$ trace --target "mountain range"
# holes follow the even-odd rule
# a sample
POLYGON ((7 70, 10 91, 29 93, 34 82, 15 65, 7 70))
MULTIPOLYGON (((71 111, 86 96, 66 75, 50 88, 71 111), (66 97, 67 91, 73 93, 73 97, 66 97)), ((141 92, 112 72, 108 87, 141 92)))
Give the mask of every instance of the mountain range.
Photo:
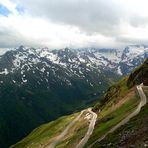
POLYGON ((6 148, 28 134, 34 128, 44 123, 55 119, 62 115, 70 114, 95 103, 100 98, 104 95, 106 89, 110 87, 111 85, 122 77, 128 74, 136 67, 143 63, 146 58, 148 58, 148 46, 142 45, 131 45, 122 50, 120 49, 102 49, 94 48, 72 49, 67 48, 58 50, 50 50, 47 48, 28 48, 21 46, 15 49, 5 49, 0 52, 0 112, 0 147, 6 148))

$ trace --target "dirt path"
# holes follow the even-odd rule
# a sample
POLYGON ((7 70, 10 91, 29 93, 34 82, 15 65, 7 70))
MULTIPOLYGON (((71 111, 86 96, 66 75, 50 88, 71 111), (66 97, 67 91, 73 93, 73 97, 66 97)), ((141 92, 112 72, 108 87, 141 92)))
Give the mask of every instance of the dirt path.
POLYGON ((118 128, 125 124, 132 118, 138 114, 143 106, 146 104, 147 100, 145 95, 142 89, 142 85, 143 86, 141 83, 138 87, 137 85, 137 88, 140 98, 141 99, 139 104, 137 108, 135 109, 137 110, 135 110, 124 119, 115 126, 110 130, 103 136, 90 145, 88 148, 91 148, 95 143, 99 142, 105 138, 108 134, 113 132, 118 128))
POLYGON ((83 113, 85 111, 81 111, 81 113, 69 124, 67 126, 62 133, 58 136, 56 138, 50 145, 46 146, 46 148, 55 148, 55 147, 64 137, 68 132, 71 127, 77 122, 83 113))
POLYGON ((83 148, 83 147, 87 142, 94 129, 95 123, 97 118, 97 114, 92 111, 90 107, 88 110, 88 111, 92 116, 92 118, 90 122, 88 130, 84 137, 76 147, 77 148, 83 148))

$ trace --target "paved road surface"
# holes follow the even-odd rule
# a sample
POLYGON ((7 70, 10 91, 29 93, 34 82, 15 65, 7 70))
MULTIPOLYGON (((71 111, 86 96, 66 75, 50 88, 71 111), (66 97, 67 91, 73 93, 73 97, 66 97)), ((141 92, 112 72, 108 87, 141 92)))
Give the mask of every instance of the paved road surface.
POLYGON ((85 111, 81 111, 81 113, 69 124, 67 126, 62 133, 58 136, 57 137, 55 140, 56 141, 54 141, 49 145, 45 147, 47 148, 54 148, 64 137, 68 132, 68 131, 75 123, 76 122, 78 121, 80 117, 83 113, 85 111))
POLYGON ((136 110, 130 114, 124 119, 115 126, 110 130, 103 136, 90 145, 88 148, 91 148, 95 143, 99 142, 105 138, 108 134, 113 132, 118 128, 127 123, 128 121, 139 113, 143 105, 144 106, 145 105, 147 101, 146 98, 146 97, 142 89, 143 84, 141 84, 137 86, 137 88, 140 98, 141 99, 139 104, 136 110))
POLYGON ((90 107, 88 110, 89 112, 92 116, 92 118, 90 122, 88 130, 84 137, 76 147, 77 148, 83 148, 83 147, 87 142, 94 129, 95 123, 97 118, 97 114, 92 111, 90 107))

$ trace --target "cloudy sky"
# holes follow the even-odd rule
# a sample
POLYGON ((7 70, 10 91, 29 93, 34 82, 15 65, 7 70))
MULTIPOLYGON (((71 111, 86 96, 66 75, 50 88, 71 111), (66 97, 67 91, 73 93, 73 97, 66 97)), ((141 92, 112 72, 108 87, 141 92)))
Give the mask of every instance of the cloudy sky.
POLYGON ((121 48, 127 45, 132 44, 148 44, 148 0, 0 0, 0 48, 17 47, 21 45, 27 46, 40 47, 58 48, 71 47, 75 48, 82 47, 110 47, 121 48))

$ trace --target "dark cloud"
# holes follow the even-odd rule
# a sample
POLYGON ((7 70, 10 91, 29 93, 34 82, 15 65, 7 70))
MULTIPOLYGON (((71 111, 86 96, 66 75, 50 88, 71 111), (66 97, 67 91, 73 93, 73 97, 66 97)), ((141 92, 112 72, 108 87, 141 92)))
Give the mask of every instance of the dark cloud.
POLYGON ((147 46, 148 42, 148 38, 140 38, 142 37, 138 38, 138 36, 136 37, 130 37, 118 36, 116 39, 117 43, 124 43, 124 45, 137 44, 146 44, 147 46))
POLYGON ((120 23, 121 18, 123 18, 125 14, 125 12, 123 12, 122 8, 118 6, 119 4, 114 2, 113 0, 105 0, 107 1, 101 0, 48 0, 31 0, 33 1, 27 0, 20 0, 20 1, 32 15, 49 18, 51 20, 57 23, 68 24, 76 26, 87 33, 94 33, 98 32, 102 34, 108 35, 112 35, 116 34, 116 28, 117 30, 120 23))
POLYGON ((28 39, 21 34, 16 30, 11 28, 3 27, 1 27, 0 30, 0 48, 6 48, 19 47, 21 45, 36 47, 36 46, 40 46, 40 45, 37 41, 31 40, 29 37, 28 39))

